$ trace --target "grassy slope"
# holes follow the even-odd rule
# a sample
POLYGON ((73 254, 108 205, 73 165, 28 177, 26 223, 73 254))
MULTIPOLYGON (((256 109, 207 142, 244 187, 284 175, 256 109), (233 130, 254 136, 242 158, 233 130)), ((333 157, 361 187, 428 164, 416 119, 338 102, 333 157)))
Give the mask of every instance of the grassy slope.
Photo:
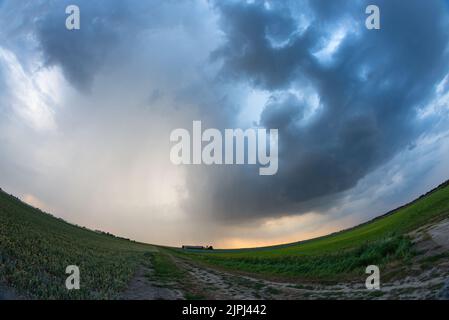
MULTIPOLYGON (((152 246, 133 242, 101 234, 66 223, 25 204, 15 198, 0 191, 0 283, 5 283, 34 298, 116 298, 118 292, 123 289, 137 267, 145 258, 152 257, 156 266, 158 260, 153 258, 152 246), (65 287, 65 267, 72 264, 80 266, 81 275, 81 291, 68 291, 65 287)), ((449 184, 447 183, 425 197, 393 213, 347 231, 308 241, 280 246, 239 250, 215 250, 211 252, 185 252, 178 250, 169 250, 188 258, 234 270, 270 275, 329 280, 361 274, 368 263, 381 265, 408 259, 413 253, 406 233, 434 220, 442 219, 449 216, 449 184)))
POLYGON ((298 243, 272 247, 237 250, 216 250, 212 252, 189 252, 185 255, 197 260, 231 269, 265 274, 330 279, 346 275, 360 274, 368 264, 384 264, 403 259, 409 258, 413 253, 411 243, 405 234, 432 221, 449 217, 449 184, 445 183, 422 198, 394 212, 349 230, 327 236, 298 243))
POLYGON ((137 243, 94 232, 83 228, 72 225, 42 212, 23 203, 15 198, 0 191, 0 281, 33 298, 45 298, 72 299, 85 298, 92 299, 115 298, 117 294, 127 283, 144 257, 145 253, 152 250, 151 246, 137 243), (80 266, 81 290, 68 291, 65 287, 65 268, 69 265, 75 265, 80 266))

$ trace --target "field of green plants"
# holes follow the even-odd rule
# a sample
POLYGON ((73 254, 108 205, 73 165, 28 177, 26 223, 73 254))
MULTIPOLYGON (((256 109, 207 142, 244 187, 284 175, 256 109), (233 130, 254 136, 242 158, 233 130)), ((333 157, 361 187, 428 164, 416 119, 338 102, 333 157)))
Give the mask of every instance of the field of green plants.
MULTIPOLYGON (((374 264, 381 266, 392 265, 404 267, 416 254, 408 233, 420 227, 449 217, 449 182, 445 184, 410 204, 358 227, 316 239, 284 245, 251 249, 192 251, 163 247, 158 247, 159 253, 155 252, 155 246, 135 242, 75 226, 32 207, 0 190, 0 285, 15 289, 22 296, 33 299, 115 299, 124 290, 139 266, 151 263, 154 273, 149 279, 162 283, 188 283, 185 271, 178 270, 169 255, 173 255, 216 268, 273 278, 301 279, 315 281, 337 281, 362 276, 367 265, 374 264), (67 265, 79 265, 81 276, 81 289, 69 291, 65 286, 67 265)), ((188 293, 197 297, 196 292, 188 293)))
POLYGON ((32 207, 5 193, 0 190, 0 283, 15 289, 20 294, 32 299, 114 299, 126 285, 135 272, 137 268, 154 248, 150 246, 125 240, 72 225, 32 207), (65 271, 67 265, 76 265, 80 267, 81 289, 68 291, 65 286, 65 281, 68 276, 65 271))
POLYGON ((404 264, 415 254, 408 233, 426 224, 449 217, 449 184, 445 183, 431 192, 410 204, 391 213, 354 228, 327 236, 302 242, 278 246, 249 249, 202 251, 177 252, 177 253, 200 262, 225 268, 225 269, 264 274, 276 277, 281 276, 303 278, 318 280, 335 280, 351 277, 362 274, 366 266, 371 264, 382 265, 397 262, 404 264))

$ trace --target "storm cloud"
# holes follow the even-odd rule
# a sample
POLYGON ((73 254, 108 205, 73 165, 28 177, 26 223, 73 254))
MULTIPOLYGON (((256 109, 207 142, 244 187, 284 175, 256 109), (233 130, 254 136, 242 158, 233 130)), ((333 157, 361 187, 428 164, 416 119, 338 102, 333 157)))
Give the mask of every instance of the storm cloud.
POLYGON ((333 201, 318 205, 316 200, 322 197, 331 197, 354 187, 359 180, 409 146, 428 129, 429 123, 422 123, 417 118, 417 109, 432 97, 435 87, 448 72, 448 15, 445 3, 440 1, 409 1, 406 5, 399 1, 378 1, 382 14, 382 30, 369 30, 364 27, 366 1, 352 2, 350 7, 340 2, 312 1, 303 3, 303 8, 296 8, 295 2, 269 5, 258 1, 250 3, 232 2, 216 2, 216 8, 220 13, 221 25, 228 41, 213 53, 214 59, 222 60, 221 78, 250 83, 257 88, 272 93, 260 117, 259 126, 279 129, 280 162, 278 175, 274 177, 258 177, 239 173, 235 180, 216 177, 211 200, 228 217, 243 218, 291 214, 327 206, 333 201), (308 21, 297 24, 295 17, 301 9, 309 14, 308 21), (275 44, 273 38, 282 44, 275 44))
POLYGON ((0 186, 68 220, 146 241, 173 244, 183 241, 209 241, 226 245, 243 240, 243 234, 251 235, 255 243, 298 239, 300 231, 316 235, 320 224, 344 225, 342 218, 350 217, 350 223, 360 222, 406 201, 438 183, 449 172, 441 163, 447 159, 449 80, 449 5, 444 0, 376 1, 381 11, 381 30, 367 30, 365 9, 372 1, 335 1, 315 0, 293 1, 145 1, 137 0, 0 1, 0 186), (201 120, 204 126, 221 129, 258 127, 279 130, 279 169, 275 176, 259 176, 257 166, 174 166, 169 159, 169 133, 176 128, 191 128, 192 120, 201 120), (70 31, 65 28, 65 6, 77 4, 81 11, 81 30, 70 31), (267 221, 280 221, 280 226, 272 229, 263 224, 267 221), (370 193, 377 202, 375 206, 368 199, 370 193))

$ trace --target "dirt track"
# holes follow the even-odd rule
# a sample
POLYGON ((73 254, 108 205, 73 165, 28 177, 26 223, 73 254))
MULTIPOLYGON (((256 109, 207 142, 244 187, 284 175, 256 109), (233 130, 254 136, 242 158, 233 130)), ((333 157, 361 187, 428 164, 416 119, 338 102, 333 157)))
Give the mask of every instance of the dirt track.
POLYGON ((147 276, 147 274, 151 274, 152 270, 146 267, 141 267, 135 276, 130 283, 126 291, 121 295, 120 299, 127 300, 178 300, 183 299, 183 295, 180 290, 178 290, 166 287, 163 287, 153 282, 151 282, 147 276))
MULTIPOLYGON (((175 300, 195 297, 203 299, 234 299, 238 300, 293 299, 449 299, 449 260, 446 256, 449 252, 449 218, 436 224, 425 226, 410 234, 418 254, 405 269, 401 266, 402 270, 407 270, 406 277, 383 280, 382 275, 391 270, 381 270, 381 286, 381 290, 371 291, 366 289, 364 284, 365 278, 357 279, 353 281, 334 285, 322 285, 314 283, 282 282, 274 281, 238 274, 203 266, 190 260, 184 259, 170 255, 171 259, 178 269, 183 271, 186 275, 185 282, 159 283, 154 276, 154 271, 150 261, 139 269, 127 288, 118 298, 132 300, 175 300), (429 261, 423 268, 423 261, 429 261), (444 257, 436 259, 439 255, 444 257)), ((5 286, 0 285, 0 300, 20 299, 16 292, 5 286)))
POLYGON ((429 227, 424 227, 411 235, 414 239, 416 249, 421 252, 406 269, 408 276, 383 282, 381 277, 381 290, 372 291, 365 288, 365 278, 335 285, 323 285, 307 283, 277 282, 224 271, 202 266, 189 260, 171 256, 172 260, 180 270, 184 270, 188 277, 188 282, 181 286, 174 284, 168 287, 161 288, 159 284, 152 282, 143 274, 152 270, 141 270, 133 280, 123 297, 129 299, 183 299, 186 295, 186 288, 200 294, 201 298, 212 299, 241 299, 246 300, 269 299, 449 299, 449 262, 447 258, 437 261, 423 271, 420 266, 420 259, 432 257, 440 254, 449 252, 449 219, 429 227))

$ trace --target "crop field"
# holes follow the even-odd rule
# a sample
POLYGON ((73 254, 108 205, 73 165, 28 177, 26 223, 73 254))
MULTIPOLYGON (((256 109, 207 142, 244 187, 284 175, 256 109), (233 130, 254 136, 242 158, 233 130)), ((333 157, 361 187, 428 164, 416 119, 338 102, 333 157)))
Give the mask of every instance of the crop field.
MULTIPOLYGON (((16 290, 20 297, 34 299, 192 299, 208 299, 234 298, 238 290, 241 298, 248 299, 305 298, 307 294, 322 297, 314 289, 307 293, 300 291, 315 284, 349 283, 352 279, 362 279, 367 265, 376 264, 383 270, 382 279, 394 278, 394 273, 406 277, 410 271, 406 267, 411 260, 418 273, 428 271, 449 257, 449 251, 434 251, 433 255, 421 255, 410 233, 424 226, 442 223, 449 217, 449 184, 445 183, 414 202, 369 222, 345 231, 306 241, 276 246, 248 249, 224 250, 186 250, 139 243, 73 225, 30 206, 12 196, 0 191, 0 292, 2 286, 16 290), (65 268, 69 265, 79 266, 81 273, 81 290, 67 290, 65 286, 66 275, 65 268), (272 282, 278 279, 290 283, 288 289, 272 282), (292 296, 291 290, 298 290, 292 296)), ((420 293, 435 297, 431 284, 420 293)), ((403 294, 404 288, 398 287, 398 297, 403 294)), ((439 277, 445 276, 445 271, 441 270, 439 277)), ((353 294, 349 290, 344 294, 353 294)))
POLYGON ((280 276, 306 278, 317 280, 336 280, 362 274, 366 266, 372 264, 383 265, 394 262, 404 262, 413 257, 415 253, 408 233, 424 225, 449 217, 449 184, 445 183, 423 197, 391 213, 354 228, 327 236, 302 242, 277 246, 249 249, 202 251, 191 250, 187 252, 175 251, 181 255, 211 265, 219 266, 228 269, 275 276, 280 276))
POLYGON ((121 290, 125 287, 137 268, 153 248, 148 245, 141 244, 99 233, 75 226, 37 210, 9 195, 0 191, 0 282, 9 285, 30 298, 49 299, 114 299, 121 290), (65 280, 68 276, 64 269, 69 265, 75 265, 80 267, 82 285, 80 290, 67 290, 65 286, 65 280))

